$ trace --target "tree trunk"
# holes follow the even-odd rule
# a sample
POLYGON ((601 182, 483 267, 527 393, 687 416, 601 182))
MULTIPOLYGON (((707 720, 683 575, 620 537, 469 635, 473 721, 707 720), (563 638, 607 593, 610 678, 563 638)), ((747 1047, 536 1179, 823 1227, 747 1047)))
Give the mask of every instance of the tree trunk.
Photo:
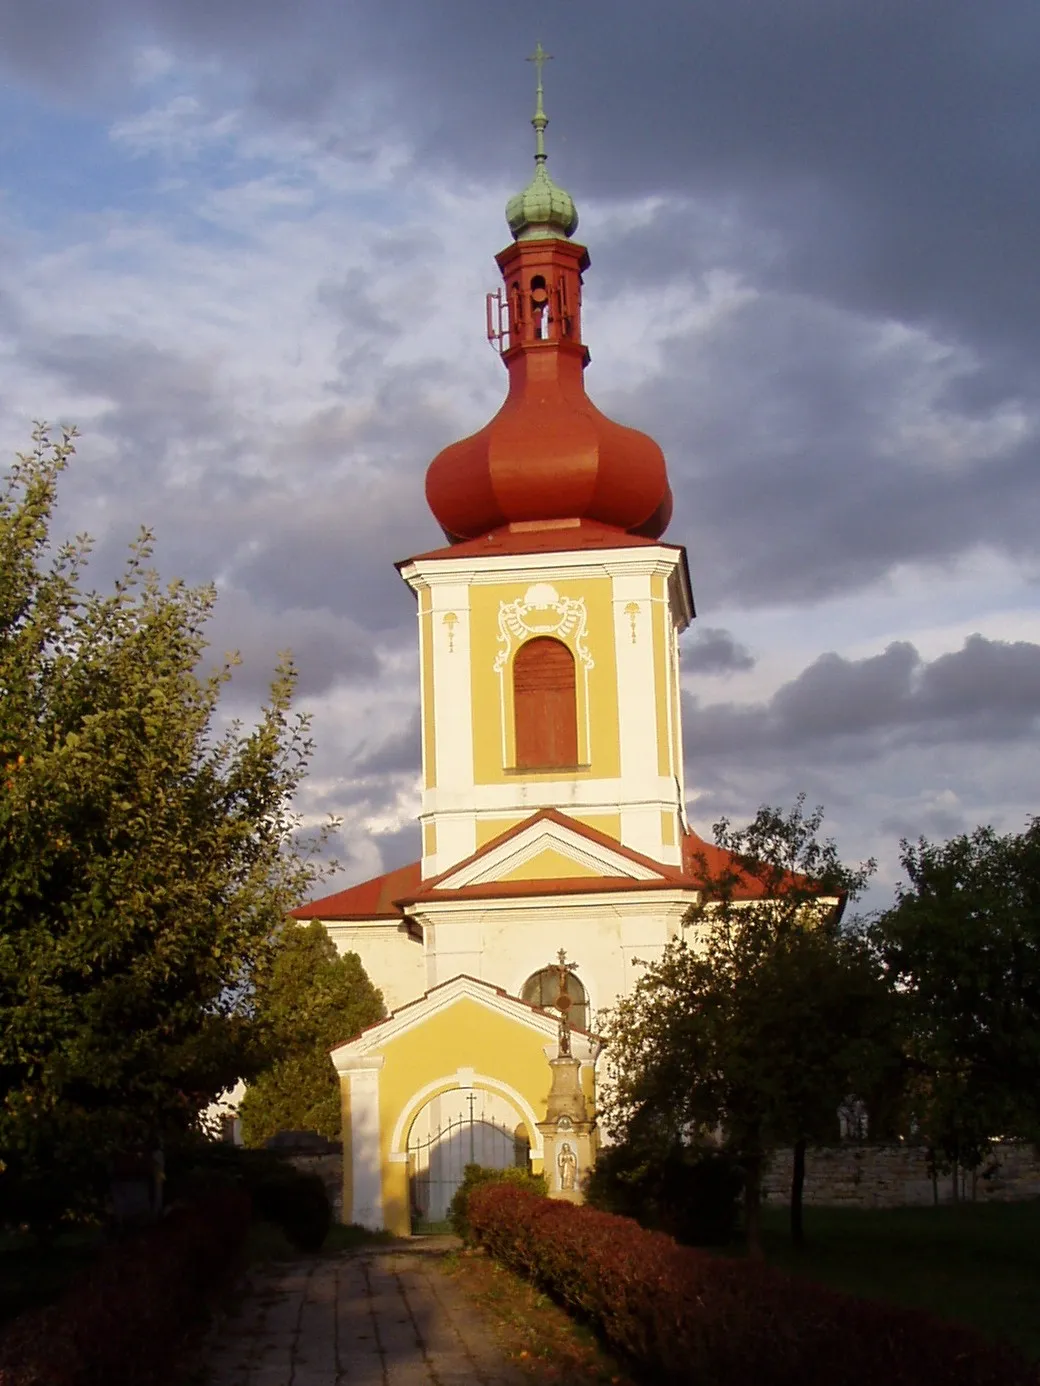
POLYGON ((744 1192, 747 1253, 751 1260, 764 1260, 764 1251, 762 1243, 761 1212, 761 1174, 762 1160, 760 1155, 745 1160, 745 1188, 744 1192))
POLYGON ((806 1142, 803 1137, 795 1143, 793 1153, 793 1163, 790 1199, 790 1226, 792 1242, 796 1248, 804 1247, 803 1197, 805 1174, 806 1142))

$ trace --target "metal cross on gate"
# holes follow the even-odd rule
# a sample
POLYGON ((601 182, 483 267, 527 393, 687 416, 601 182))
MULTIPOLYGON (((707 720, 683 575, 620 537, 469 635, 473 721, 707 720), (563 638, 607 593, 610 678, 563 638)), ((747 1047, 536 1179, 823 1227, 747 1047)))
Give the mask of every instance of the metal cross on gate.
POLYGON ((475 1160, 474 1129, 474 1115, 476 1100, 476 1094, 472 1091, 467 1095, 467 1100, 469 1108, 469 1162, 474 1164, 475 1160))

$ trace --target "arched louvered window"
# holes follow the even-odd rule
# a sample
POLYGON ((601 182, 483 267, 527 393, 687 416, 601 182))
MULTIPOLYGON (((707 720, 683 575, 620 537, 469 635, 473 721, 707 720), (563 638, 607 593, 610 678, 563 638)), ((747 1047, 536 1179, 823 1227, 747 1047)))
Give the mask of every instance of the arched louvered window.
MULTIPOLYGON (((522 987, 521 998, 530 1004, 544 1008, 554 1008, 560 992, 558 969, 551 967, 533 974, 522 987)), ((568 1011, 569 1024, 574 1028, 587 1029, 589 1020, 587 992, 575 973, 568 971, 566 975, 566 992, 572 1003, 568 1011)))
POLYGON ((513 665, 516 765, 518 769, 573 768, 577 763, 577 724, 575 666, 574 658, 567 646, 552 637, 538 637, 523 644, 517 652, 513 665))

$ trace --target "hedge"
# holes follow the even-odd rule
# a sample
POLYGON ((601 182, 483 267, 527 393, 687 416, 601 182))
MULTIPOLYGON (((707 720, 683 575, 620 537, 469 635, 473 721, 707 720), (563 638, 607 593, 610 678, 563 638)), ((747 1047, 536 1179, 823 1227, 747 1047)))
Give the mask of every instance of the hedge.
POLYGON ((495 1259, 524 1275, 595 1328, 613 1350, 624 1355, 657 1382, 695 1383, 699 1386, 953 1386, 1037 1386, 1038 1372, 1009 1350, 984 1340, 972 1331, 917 1312, 854 1298, 804 1282, 765 1265, 720 1257, 677 1244, 669 1235, 643 1230, 630 1219, 537 1196, 499 1184, 474 1190, 467 1209, 475 1238, 495 1259))
POLYGON ((462 1182, 454 1194, 448 1209, 448 1220, 455 1234, 468 1244, 472 1244, 473 1238, 468 1218, 468 1201, 474 1190, 492 1183, 505 1183, 539 1195, 547 1194, 547 1184, 543 1174, 533 1175, 527 1169, 518 1167, 493 1168, 469 1162, 464 1168, 462 1182))
POLYGON ((243 1193, 231 1190, 205 1198, 195 1205, 172 1210, 160 1223, 126 1241, 110 1245, 84 1277, 74 1282, 58 1302, 18 1317, 0 1334, 0 1386, 147 1386, 169 1379, 184 1332, 204 1317, 210 1295, 224 1277, 244 1237, 250 1218, 250 1201, 243 1193))

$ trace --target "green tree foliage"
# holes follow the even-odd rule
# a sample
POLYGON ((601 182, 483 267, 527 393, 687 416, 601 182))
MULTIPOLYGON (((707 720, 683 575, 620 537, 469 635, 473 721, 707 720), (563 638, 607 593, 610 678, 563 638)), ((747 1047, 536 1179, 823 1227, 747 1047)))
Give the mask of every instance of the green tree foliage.
POLYGON ((899 1001, 907 1075, 904 1098, 904 1131, 927 1141, 935 1170, 955 1171, 978 1168, 994 1136, 1040 1137, 1040 819, 1033 819, 1023 834, 999 835, 986 826, 942 844, 902 842, 902 863, 908 880, 898 890, 896 904, 873 923, 871 935, 899 1001))
MULTIPOLYGON (((605 1116, 615 1138, 644 1148, 686 1142, 719 1130, 745 1171, 745 1223, 751 1252, 760 1252, 759 1191, 766 1155, 778 1145, 793 1144, 804 1160, 805 1142, 833 1130, 839 1105, 856 1087, 872 1082, 884 1049, 886 997, 874 956, 860 936, 839 926, 843 904, 864 887, 874 863, 852 869, 842 865, 833 842, 819 840, 822 810, 806 815, 802 797, 789 813, 763 806, 750 825, 736 830, 725 820, 715 825, 715 843, 730 853, 732 866, 713 874, 705 865, 702 901, 687 914, 682 936, 667 946, 661 959, 649 964, 629 997, 620 1000, 607 1030, 609 1066, 605 1116)), ((797 1158, 792 1193, 792 1234, 801 1239, 801 1166, 797 1158)))
POLYGON ((271 975, 257 997, 257 1019, 264 1032, 268 1065, 248 1087, 240 1111, 245 1144, 260 1145, 281 1130, 313 1130, 331 1139, 340 1138, 341 1110, 338 1080, 328 1051, 386 1015, 381 994, 370 982, 356 953, 339 954, 320 920, 304 926, 287 925, 283 931, 271 975))
POLYGON ((248 990, 264 974, 277 926, 310 886, 317 872, 296 843, 291 801, 310 755, 306 719, 291 713, 292 666, 281 663, 255 728, 216 727, 219 699, 235 659, 201 674, 214 589, 161 584, 149 567, 151 536, 143 531, 110 594, 88 591, 82 582, 89 541, 52 545, 51 526, 59 479, 74 451, 71 432, 54 442, 42 428, 0 486, 0 1015, 0 1152, 0 1204, 6 1217, 45 1218, 57 1198, 72 1197, 103 1172, 108 1156, 192 1125, 200 1108, 241 1072, 249 1027, 248 990))

